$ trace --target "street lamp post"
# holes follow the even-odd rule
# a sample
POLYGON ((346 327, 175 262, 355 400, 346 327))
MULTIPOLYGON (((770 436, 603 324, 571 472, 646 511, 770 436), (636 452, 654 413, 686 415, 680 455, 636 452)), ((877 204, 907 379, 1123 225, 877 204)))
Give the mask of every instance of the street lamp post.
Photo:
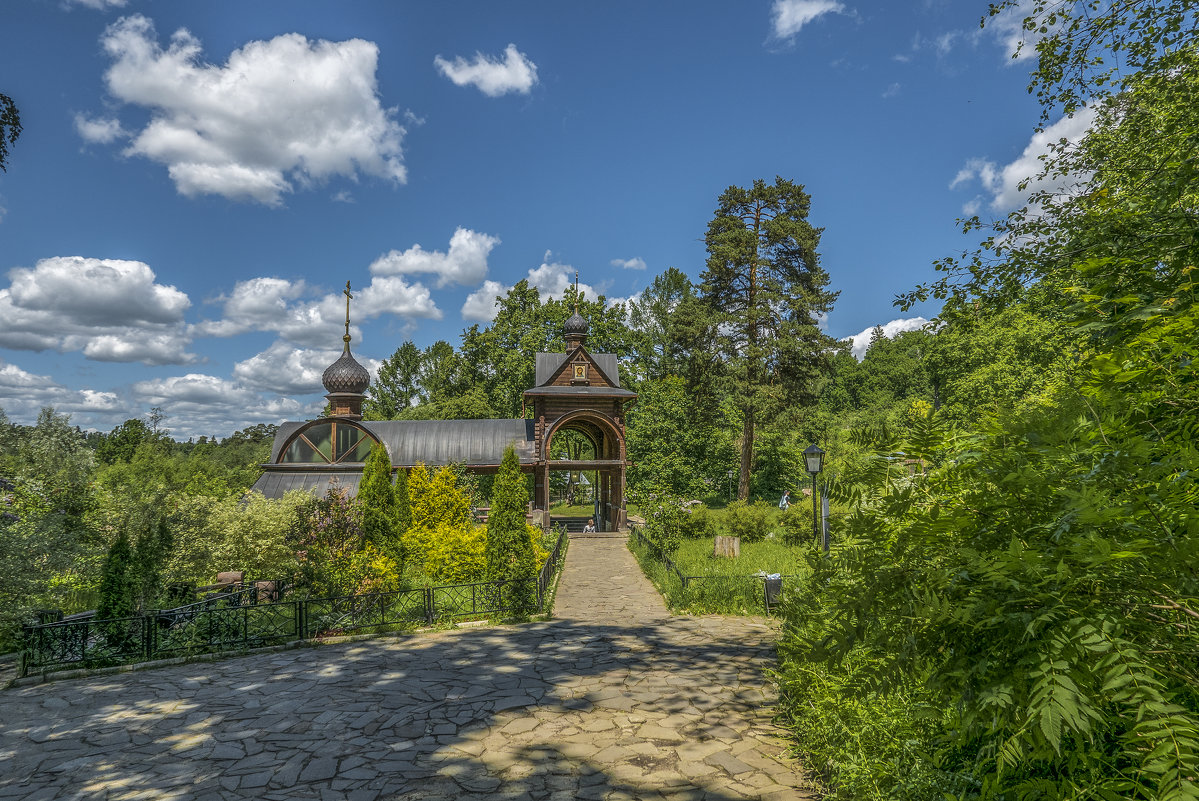
POLYGON ((812 444, 803 453, 807 471, 812 475, 813 523, 814 540, 818 543, 820 542, 817 480, 817 476, 821 471, 825 452, 816 445, 812 444))

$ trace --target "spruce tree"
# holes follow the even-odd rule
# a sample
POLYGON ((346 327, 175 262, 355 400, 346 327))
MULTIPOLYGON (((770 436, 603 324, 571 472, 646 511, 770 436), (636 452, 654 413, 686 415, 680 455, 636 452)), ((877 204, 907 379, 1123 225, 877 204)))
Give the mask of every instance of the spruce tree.
POLYGON ((398 559, 400 551, 397 523, 397 507, 395 493, 391 481, 391 463, 384 446, 376 442, 372 448, 365 463, 357 495, 357 499, 362 508, 364 538, 374 546, 398 559))
POLYGON ((528 500, 527 488, 513 447, 509 446, 505 452, 494 486, 487 528, 486 553, 486 577, 489 582, 507 582, 502 595, 503 606, 510 610, 532 610, 535 605, 535 585, 536 569, 535 556, 525 520, 525 511, 528 500))

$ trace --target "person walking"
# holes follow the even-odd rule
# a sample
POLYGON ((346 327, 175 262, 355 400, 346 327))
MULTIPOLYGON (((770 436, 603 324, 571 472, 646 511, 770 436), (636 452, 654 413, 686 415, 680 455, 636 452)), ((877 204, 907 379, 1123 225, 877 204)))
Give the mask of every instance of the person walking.
POLYGON ((789 498, 790 493, 789 490, 786 490, 780 500, 778 506, 779 509, 786 511, 790 505, 789 498))

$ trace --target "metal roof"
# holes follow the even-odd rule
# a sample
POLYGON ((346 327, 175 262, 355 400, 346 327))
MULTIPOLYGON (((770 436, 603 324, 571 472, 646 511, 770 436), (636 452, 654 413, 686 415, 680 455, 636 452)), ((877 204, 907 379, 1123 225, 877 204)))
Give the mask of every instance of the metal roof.
MULTIPOLYGON (((566 360, 569 354, 563 353, 537 353, 534 386, 539 387, 551 381, 566 360)), ((611 381, 618 387, 620 382, 617 358, 615 354, 601 353, 592 353, 588 351, 588 355, 611 381)))
POLYGON ((637 393, 624 389, 608 387, 576 386, 540 386, 532 389, 525 390, 524 395, 557 395, 613 397, 629 398, 637 397, 637 393))
POLYGON ((482 420, 381 421, 362 422, 363 427, 375 435, 387 448, 392 465, 409 467, 419 463, 430 465, 443 465, 451 463, 464 463, 468 465, 499 465, 508 446, 512 444, 521 463, 536 463, 535 422, 529 419, 482 420))
MULTIPOLYGON (((373 434, 387 449, 392 465, 410 467, 416 464, 439 465, 462 463, 469 465, 499 465, 507 445, 512 444, 521 463, 534 463, 536 450, 534 421, 526 419, 484 420, 374 421, 355 421, 358 425, 373 434)), ((315 421, 289 422, 279 425, 272 448, 271 463, 278 462, 283 447, 295 432, 315 421)))
POLYGON ((336 486, 348 490, 351 497, 356 495, 361 477, 361 471, 354 472, 346 471, 292 470, 275 472, 268 469, 254 484, 251 491, 257 491, 269 498, 281 498, 287 491, 304 490, 323 497, 328 490, 331 480, 336 480, 336 486))
MULTIPOLYGON (((527 419, 500 420, 353 421, 375 436, 386 448, 393 467, 411 467, 418 463, 435 466, 457 463, 478 467, 496 467, 501 463, 505 449, 513 444, 521 464, 536 464, 535 422, 527 419)), ((330 479, 334 478, 354 496, 361 478, 362 463, 320 464, 276 464, 283 447, 297 430, 312 423, 326 422, 320 419, 315 421, 283 423, 278 429, 272 449, 271 463, 264 466, 264 473, 252 488, 271 498, 279 498, 288 490, 299 489, 322 495, 327 491, 330 479)))

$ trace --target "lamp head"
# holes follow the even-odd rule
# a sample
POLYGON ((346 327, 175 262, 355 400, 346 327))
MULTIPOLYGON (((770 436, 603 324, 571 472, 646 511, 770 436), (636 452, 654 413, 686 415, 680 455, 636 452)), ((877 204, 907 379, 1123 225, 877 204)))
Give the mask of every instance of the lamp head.
POLYGON ((806 465, 807 472, 813 475, 821 472, 825 452, 816 445, 812 444, 802 452, 806 465))

